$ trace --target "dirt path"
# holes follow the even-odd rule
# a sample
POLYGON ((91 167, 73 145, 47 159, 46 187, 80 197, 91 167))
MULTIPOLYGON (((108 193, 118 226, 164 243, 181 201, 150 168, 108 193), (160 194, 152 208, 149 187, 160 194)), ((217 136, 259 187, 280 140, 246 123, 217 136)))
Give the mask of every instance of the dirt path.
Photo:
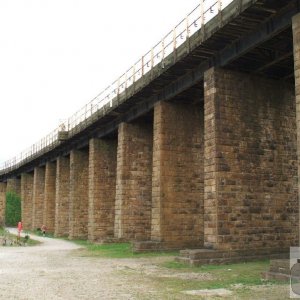
POLYGON ((87 257, 81 257, 72 251, 81 247, 69 242, 63 240, 39 237, 34 236, 34 239, 43 242, 40 246, 16 248, 12 247, 0 247, 0 299, 40 299, 49 299, 53 300, 58 299, 149 299, 166 299, 165 296, 161 296, 159 291, 157 291, 150 280, 143 277, 141 282, 139 274, 143 275, 144 270, 147 269, 147 273, 156 273, 156 268, 154 264, 158 258, 148 259, 106 259, 87 257), (135 270, 135 276, 130 275, 131 270, 135 270))
MULTIPOLYGON (((113 259, 90 257, 86 257, 86 252, 74 243, 58 239, 46 238, 34 236, 34 239, 41 241, 41 245, 30 247, 0 247, 0 299, 23 300, 51 300, 96 299, 107 300, 111 299, 122 300, 156 300, 213 299, 220 299, 220 297, 202 297, 184 294, 183 290, 190 290, 186 283, 193 282, 199 282, 205 280, 217 282, 210 273, 186 272, 161 267, 159 264, 165 261, 174 259, 170 257, 141 258, 131 259, 113 259)), ((287 286, 275 285, 271 286, 249 287, 233 289, 234 295, 221 297, 221 299, 253 299, 254 293, 257 299, 286 299, 287 286)), ((14 233, 14 230, 9 230, 14 233)))

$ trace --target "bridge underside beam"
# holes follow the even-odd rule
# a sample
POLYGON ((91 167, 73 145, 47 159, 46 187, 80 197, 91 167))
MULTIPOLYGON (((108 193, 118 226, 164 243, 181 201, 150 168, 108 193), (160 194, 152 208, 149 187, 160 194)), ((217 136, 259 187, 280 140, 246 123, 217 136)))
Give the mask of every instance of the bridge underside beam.
POLYGON ((119 118, 105 126, 101 127, 98 133, 98 137, 102 137, 115 131, 120 122, 129 122, 153 109, 155 103, 176 98, 180 94, 203 81, 205 71, 214 66, 219 67, 229 64, 254 48, 260 45, 291 26, 291 19, 299 10, 299 8, 294 1, 288 9, 280 15, 277 15, 269 19, 269 20, 253 29, 249 34, 243 36, 227 47, 219 51, 211 58, 198 65, 186 74, 180 77, 164 88, 157 94, 146 99, 125 113, 119 118))

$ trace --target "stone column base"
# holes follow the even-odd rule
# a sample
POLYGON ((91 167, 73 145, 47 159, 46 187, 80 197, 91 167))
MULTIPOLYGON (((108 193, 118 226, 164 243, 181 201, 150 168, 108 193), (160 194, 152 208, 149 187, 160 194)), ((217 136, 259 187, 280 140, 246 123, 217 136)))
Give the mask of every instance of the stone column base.
POLYGON ((206 264, 223 264, 241 262, 245 262, 263 259, 281 259, 289 257, 289 249, 282 249, 267 248, 263 249, 237 250, 228 251, 224 250, 201 249, 187 250, 180 250, 180 256, 175 258, 176 261, 189 264, 193 266, 198 266, 206 264))
POLYGON ((263 279, 272 280, 276 280, 280 281, 289 282, 290 280, 290 260, 288 259, 277 259, 275 260, 271 260, 270 265, 270 267, 268 271, 262 273, 262 277, 263 279))
POLYGON ((176 241, 172 242, 168 242, 150 241, 137 241, 133 243, 133 252, 139 253, 144 252, 166 251, 180 250, 184 248, 191 248, 193 249, 198 248, 202 246, 202 241, 196 241, 185 243, 185 245, 184 246, 176 241))

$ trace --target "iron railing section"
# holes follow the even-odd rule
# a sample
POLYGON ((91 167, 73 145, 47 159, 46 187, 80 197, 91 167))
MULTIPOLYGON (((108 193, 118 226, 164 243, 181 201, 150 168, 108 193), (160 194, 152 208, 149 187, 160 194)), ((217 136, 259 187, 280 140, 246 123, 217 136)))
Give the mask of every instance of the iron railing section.
POLYGON ((219 14, 221 15, 221 11, 234 0, 201 0, 199 5, 195 8, 160 41, 130 68, 108 87, 65 121, 59 127, 26 150, 19 155, 3 163, 0 169, 0 175, 4 174, 16 169, 24 164, 56 147, 61 141, 58 133, 67 131, 70 137, 87 127, 93 120, 94 115, 107 105, 111 108, 113 99, 117 99, 124 92, 133 84, 139 80, 156 66, 160 63, 164 68, 164 59, 172 53, 176 58, 176 52, 177 48, 187 41, 192 35, 203 28, 203 25, 219 14))

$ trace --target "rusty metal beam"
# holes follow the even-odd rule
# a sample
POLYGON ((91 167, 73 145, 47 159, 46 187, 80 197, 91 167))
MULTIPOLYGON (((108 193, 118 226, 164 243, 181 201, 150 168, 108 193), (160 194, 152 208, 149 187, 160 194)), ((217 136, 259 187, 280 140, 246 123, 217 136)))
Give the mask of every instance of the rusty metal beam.
POLYGON ((293 51, 290 51, 290 52, 283 54, 280 55, 276 58, 264 65, 254 71, 254 73, 259 73, 265 70, 282 61, 292 56, 293 55, 293 51))

